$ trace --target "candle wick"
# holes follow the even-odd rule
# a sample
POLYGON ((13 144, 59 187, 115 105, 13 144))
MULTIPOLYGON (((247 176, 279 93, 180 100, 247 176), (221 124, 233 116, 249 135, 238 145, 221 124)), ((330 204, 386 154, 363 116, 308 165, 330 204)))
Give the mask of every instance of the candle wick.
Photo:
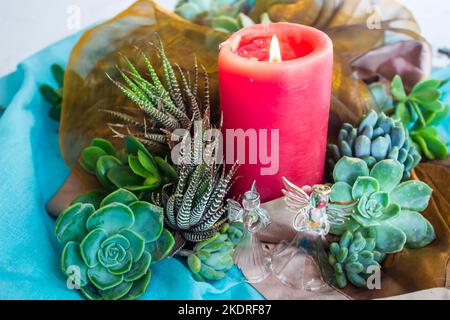
POLYGON ((269 62, 280 63, 282 62, 281 54, 280 49, 279 43, 278 39, 276 35, 273 35, 270 45, 270 55, 269 62))

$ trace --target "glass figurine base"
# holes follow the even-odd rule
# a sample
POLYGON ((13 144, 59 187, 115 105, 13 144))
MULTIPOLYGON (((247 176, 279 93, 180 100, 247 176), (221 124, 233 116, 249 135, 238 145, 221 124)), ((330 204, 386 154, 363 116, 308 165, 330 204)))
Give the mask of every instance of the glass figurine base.
POLYGON ((240 244, 236 247, 233 258, 235 263, 244 275, 248 283, 258 283, 263 281, 271 274, 270 263, 270 259, 266 256, 261 243, 255 234, 248 233, 240 244))
POLYGON ((325 287, 326 285, 321 276, 321 271, 316 262, 314 256, 314 252, 316 252, 316 248, 312 248, 307 244, 304 238, 297 236, 293 241, 280 243, 273 251, 271 262, 271 268, 274 275, 285 285, 292 288, 308 291, 317 291, 325 287))

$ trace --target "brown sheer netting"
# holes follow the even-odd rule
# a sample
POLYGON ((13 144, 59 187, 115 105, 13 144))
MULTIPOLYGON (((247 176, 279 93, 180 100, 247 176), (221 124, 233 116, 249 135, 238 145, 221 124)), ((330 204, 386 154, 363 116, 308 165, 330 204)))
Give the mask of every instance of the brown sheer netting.
MULTIPOLYGON (((75 165, 81 150, 94 137, 112 138, 106 123, 112 120, 98 110, 105 109, 116 110, 124 106, 134 107, 108 78, 119 79, 117 67, 124 63, 120 55, 125 55, 137 64, 139 70, 144 70, 140 55, 141 51, 155 58, 155 51, 149 43, 158 41, 157 33, 162 40, 169 59, 186 70, 193 69, 195 53, 199 63, 205 66, 211 78, 212 95, 216 119, 218 115, 217 58, 219 44, 226 39, 227 35, 187 21, 147 0, 141 0, 114 18, 86 32, 72 51, 66 73, 60 135, 60 143, 64 160, 87 187, 92 187, 94 182, 75 165)), ((429 75, 430 68, 430 47, 419 34, 419 28, 411 13, 395 0, 347 0, 343 1, 323 0, 299 0, 295 1, 259 0, 250 15, 256 17, 267 11, 273 21, 286 21, 311 25, 323 30, 332 38, 335 48, 335 61, 333 77, 333 96, 330 121, 329 140, 334 141, 338 131, 343 122, 357 123, 363 114, 374 105, 366 84, 355 76, 367 81, 389 79, 398 72, 410 84, 429 75)), ((424 214, 433 225, 438 237, 429 247, 416 250, 406 250, 390 258, 385 265, 382 280, 382 290, 369 291, 348 287, 346 293, 357 298, 385 297, 428 288, 444 286, 449 247, 450 179, 449 162, 422 163, 416 171, 419 178, 429 184, 434 190, 433 198, 424 214)), ((156 63, 159 59, 151 59, 156 63)))

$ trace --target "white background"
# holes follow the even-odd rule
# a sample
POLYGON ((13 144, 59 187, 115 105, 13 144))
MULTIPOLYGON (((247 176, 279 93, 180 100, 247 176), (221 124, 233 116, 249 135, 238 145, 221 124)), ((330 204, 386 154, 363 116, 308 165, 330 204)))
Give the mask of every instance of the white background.
MULTIPOLYGON (((80 7, 81 19, 81 28, 87 27, 99 21, 108 19, 129 6, 135 0, 0 0, 0 77, 15 70, 17 63, 36 52, 78 30, 68 28, 67 23, 70 7, 74 5, 80 7)), ((413 12, 421 25, 423 35, 436 47, 450 47, 450 1, 446 0, 402 0, 413 12)), ((167 8, 172 9, 177 0, 156 0, 167 8)))

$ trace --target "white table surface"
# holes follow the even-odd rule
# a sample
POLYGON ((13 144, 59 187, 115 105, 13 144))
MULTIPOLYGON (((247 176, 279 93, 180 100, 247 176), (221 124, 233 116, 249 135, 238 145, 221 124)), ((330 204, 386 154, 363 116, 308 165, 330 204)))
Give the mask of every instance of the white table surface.
MULTIPOLYGON (((7 74, 15 70, 17 64, 22 60, 43 48, 79 30, 77 26, 72 23, 74 10, 79 12, 80 20, 79 28, 83 28, 89 26, 98 21, 107 19, 118 13, 132 4, 135 0, 5 0, 0 0, 0 76, 7 74)), ((413 12, 421 25, 424 36, 436 47, 450 47, 449 23, 450 11, 450 0, 402 0, 413 12)), ((156 0, 166 8, 172 9, 177 0, 156 0)), ((435 59, 435 65, 447 64, 450 60, 444 59, 435 59)))

